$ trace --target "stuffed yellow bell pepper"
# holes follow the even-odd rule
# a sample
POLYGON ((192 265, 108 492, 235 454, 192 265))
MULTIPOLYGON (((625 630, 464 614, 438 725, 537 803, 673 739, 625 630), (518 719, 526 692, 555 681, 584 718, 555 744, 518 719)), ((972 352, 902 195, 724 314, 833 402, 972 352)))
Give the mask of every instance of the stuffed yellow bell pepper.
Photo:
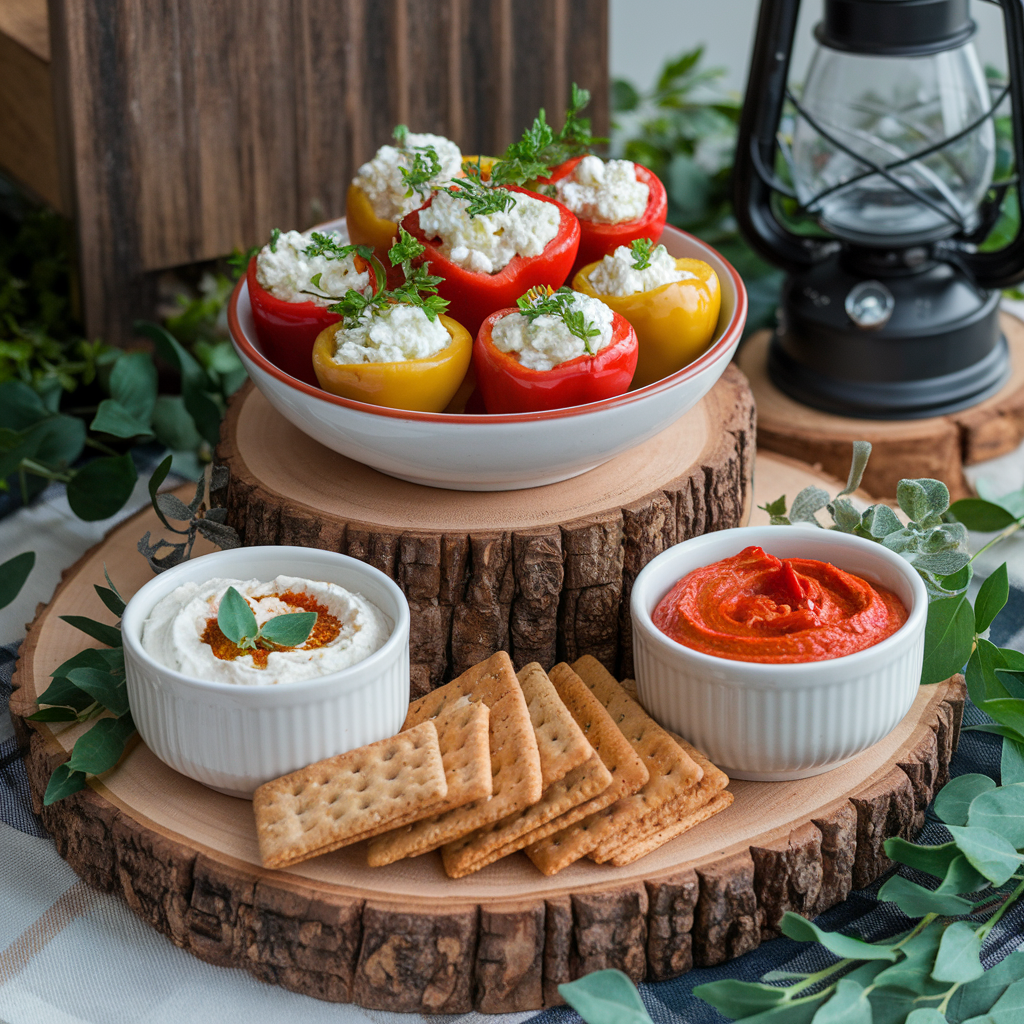
POLYGON ((347 399, 385 407, 437 413, 443 411, 456 396, 469 370, 474 338, 461 324, 443 314, 449 303, 436 294, 440 279, 429 274, 425 267, 413 267, 411 262, 423 253, 423 246, 399 227, 399 239, 386 254, 403 279, 401 286, 389 290, 384 287, 384 272, 373 256, 375 288, 373 296, 350 290, 329 309, 343 318, 317 335, 312 354, 313 370, 322 389, 347 399))
POLYGON ((575 275, 572 285, 575 290, 600 299, 632 324, 639 342, 639 357, 630 390, 651 384, 681 369, 706 350, 714 335, 720 313, 721 293, 718 276, 707 263, 695 259, 671 257, 663 246, 654 246, 650 239, 637 239, 630 247, 622 246, 600 261, 586 265, 575 275))

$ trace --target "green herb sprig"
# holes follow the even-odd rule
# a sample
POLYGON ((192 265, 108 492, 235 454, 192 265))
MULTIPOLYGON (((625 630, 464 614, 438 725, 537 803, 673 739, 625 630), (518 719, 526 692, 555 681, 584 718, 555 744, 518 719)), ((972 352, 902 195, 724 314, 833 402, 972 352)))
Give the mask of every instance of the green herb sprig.
POLYGON ((275 227, 271 231, 269 245, 270 251, 275 254, 277 250, 277 244, 282 233, 280 229, 275 227))
POLYGON ((393 138, 399 148, 406 148, 408 140, 409 130, 405 124, 397 124, 393 130, 393 138))
POLYGON ((452 179, 442 190, 450 195, 467 203, 467 212, 470 218, 510 211, 516 204, 516 196, 507 189, 493 182, 484 182, 480 176, 469 174, 463 178, 452 179))
POLYGON ((547 315, 560 318, 570 333, 584 342, 585 353, 594 355, 589 339, 600 335, 600 330, 593 322, 586 319, 583 311, 573 307, 572 303, 576 293, 564 286, 556 291, 549 289, 532 289, 517 300, 518 308, 531 324, 540 316, 547 315))
POLYGON ((557 134, 547 122, 544 108, 540 110, 532 125, 525 130, 520 140, 510 145, 503 156, 492 168, 491 179, 495 184, 524 184, 547 176, 550 170, 572 157, 589 152, 594 146, 609 141, 592 135, 589 118, 582 117, 581 112, 590 103, 591 93, 573 83, 568 107, 562 129, 557 134))
POLYGON ((278 615, 268 619, 261 628, 248 602, 233 586, 228 588, 219 605, 217 623, 221 631, 230 641, 243 650, 254 650, 259 647, 272 651, 277 649, 295 647, 305 642, 315 626, 318 616, 317 612, 299 612, 278 615))
POLYGON ((329 261, 343 260, 353 255, 357 255, 367 261, 373 256, 373 247, 368 245, 342 244, 332 235, 314 231, 310 235, 310 242, 303 250, 303 254, 312 258, 321 257, 329 261))
POLYGON ((431 191, 432 183, 442 171, 442 165, 433 146, 415 147, 413 151, 414 156, 410 168, 399 167, 403 183, 407 188, 404 196, 409 197, 416 192, 422 196, 431 191))
POLYGON ((655 249, 655 244, 650 238, 640 238, 632 241, 630 246, 633 264, 633 268, 638 271, 642 271, 650 268, 652 256, 655 249))

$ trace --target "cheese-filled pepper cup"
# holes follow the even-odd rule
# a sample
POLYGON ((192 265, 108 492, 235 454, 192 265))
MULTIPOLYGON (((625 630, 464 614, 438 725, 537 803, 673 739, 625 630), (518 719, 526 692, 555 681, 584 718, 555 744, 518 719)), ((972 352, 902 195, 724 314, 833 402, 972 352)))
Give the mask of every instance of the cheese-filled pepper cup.
POLYGON ((572 281, 572 289, 601 300, 631 323, 637 335, 639 350, 637 363, 630 389, 635 390, 655 382, 678 371, 705 351, 713 338, 720 314, 721 290, 717 275, 710 265, 697 259, 679 258, 675 260, 677 269, 692 276, 651 289, 624 296, 600 293, 590 284, 590 276, 600 262, 590 263, 579 270, 572 281))

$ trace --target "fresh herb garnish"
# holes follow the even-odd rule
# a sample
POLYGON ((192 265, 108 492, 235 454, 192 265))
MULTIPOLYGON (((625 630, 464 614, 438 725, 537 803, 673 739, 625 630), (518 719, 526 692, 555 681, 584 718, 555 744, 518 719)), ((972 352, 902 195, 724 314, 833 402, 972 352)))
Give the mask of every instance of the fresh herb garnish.
POLYGON ((221 631, 230 641, 243 650, 254 650, 259 647, 269 650, 285 647, 295 647, 306 641, 315 626, 318 616, 316 612, 302 612, 279 615, 269 619, 260 628, 249 602, 232 586, 228 588, 222 599, 218 610, 217 623, 221 631))
POLYGON ((409 132, 408 126, 401 124, 397 124, 393 130, 393 137, 399 148, 406 148, 409 132))
POLYGON ((562 319, 569 333, 583 341, 585 352, 594 355, 589 339, 600 335, 600 330, 590 321, 585 318, 583 311, 573 307, 574 292, 565 286, 556 291, 549 287, 531 289, 516 301, 521 312, 531 323, 544 314, 562 319))
POLYGON ((414 192, 423 195, 431 190, 431 183, 441 173, 442 167, 440 160, 433 146, 416 147, 413 151, 414 156, 411 166, 408 170, 403 167, 399 168, 403 183, 407 186, 406 197, 412 196, 414 192))
POLYGON ((437 287, 443 279, 430 273, 424 265, 413 266, 413 262, 425 251, 425 247, 403 228, 399 227, 399 239, 389 251, 388 257, 393 266, 400 266, 404 279, 403 284, 389 291, 386 287, 386 272, 374 255, 369 260, 375 266, 375 292, 370 297, 351 289, 327 309, 342 316, 343 328, 355 328, 367 316, 396 304, 412 305, 421 308, 431 322, 447 310, 449 302, 437 295, 437 287))
POLYGON ((281 234, 281 230, 276 227, 272 229, 270 236, 269 248, 272 253, 276 253, 277 244, 281 234))
POLYGON ((653 241, 648 238, 639 238, 632 241, 630 245, 633 261, 633 268, 638 271, 642 271, 651 267, 651 260, 655 247, 653 241))
POLYGON ((303 254, 310 257, 323 257, 328 260, 342 260, 354 254, 358 255, 365 260, 369 260, 373 254, 373 246, 365 245, 341 245, 334 236, 318 232, 312 232, 310 236, 310 244, 303 250, 303 254))
POLYGON ((498 187, 493 183, 486 183, 474 174, 466 177, 452 180, 443 191, 456 198, 466 201, 468 214, 471 218, 484 215, 489 215, 510 210, 516 205, 516 197, 505 188, 498 187))
POLYGON ((550 170, 570 158, 588 152, 593 146, 608 140, 590 135, 590 119, 579 116, 590 100, 590 92, 573 83, 570 101, 562 129, 556 134, 546 120, 545 109, 541 109, 531 126, 525 130, 521 139, 510 145, 503 156, 494 166, 491 173, 491 180, 497 184, 522 184, 547 176, 550 170))

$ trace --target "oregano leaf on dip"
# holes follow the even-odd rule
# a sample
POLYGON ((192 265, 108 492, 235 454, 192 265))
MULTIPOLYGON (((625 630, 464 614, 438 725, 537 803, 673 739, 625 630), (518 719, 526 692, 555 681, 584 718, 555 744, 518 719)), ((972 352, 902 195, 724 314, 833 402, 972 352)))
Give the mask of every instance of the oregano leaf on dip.
POLYGON ((240 647, 253 645, 259 630, 256 618, 249 603, 233 586, 229 586, 221 599, 218 610, 217 623, 221 631, 231 642, 240 647), (248 640, 249 644, 244 643, 248 640))
POLYGON ((316 623, 318 616, 316 612, 298 612, 279 615, 269 619, 259 631, 260 638, 280 647, 295 647, 302 643, 308 638, 316 623))

